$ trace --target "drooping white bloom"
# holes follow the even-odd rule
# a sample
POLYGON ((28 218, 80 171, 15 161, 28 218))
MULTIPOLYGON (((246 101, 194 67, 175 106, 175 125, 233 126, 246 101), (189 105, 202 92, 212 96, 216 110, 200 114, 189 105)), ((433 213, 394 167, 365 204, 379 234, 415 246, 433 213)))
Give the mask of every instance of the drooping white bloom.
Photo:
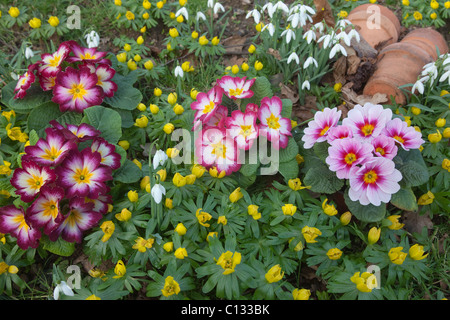
POLYGON ((281 33, 281 36, 286 36, 286 43, 290 43, 291 39, 294 39, 295 41, 295 32, 289 28, 285 30, 281 33))
POLYGON ((167 154, 162 150, 157 150, 154 156, 153 161, 153 169, 156 170, 156 168, 160 165, 162 166, 168 158, 167 154))
POLYGON ((315 30, 317 30, 321 35, 323 32, 325 27, 323 22, 319 22, 315 24, 313 25, 315 26, 313 26, 315 30))
POLYGON ((314 11, 311 7, 304 5, 294 5, 289 11, 289 15, 290 15, 287 20, 287 21, 291 21, 291 24, 295 29, 299 24, 301 28, 302 27, 307 24, 305 23, 308 21, 312 23, 313 22, 312 18, 309 14, 314 15, 315 13, 315 9, 314 11))
POLYGON ((329 34, 323 35, 323 36, 319 38, 318 42, 322 42, 323 40, 323 49, 326 49, 330 46, 334 44, 337 40, 335 39, 335 35, 334 31, 329 34))
POLYGON ((288 13, 289 13, 289 9, 287 5, 283 2, 279 1, 276 4, 277 11, 279 9, 281 9, 283 12, 288 13))
POLYGON ((301 63, 300 62, 298 55, 297 56, 296 52, 292 52, 289 56, 287 60, 288 65, 289 64, 290 64, 294 59, 297 64, 301 63))
POLYGON ((26 47, 25 52, 25 58, 28 59, 32 58, 34 56, 34 52, 33 51, 30 47, 26 47))
POLYGON ((307 58, 304 63, 303 68, 304 69, 308 68, 311 64, 314 64, 318 69, 318 62, 311 56, 307 58))
POLYGON ((206 21, 206 17, 205 14, 199 11, 199 13, 198 11, 196 15, 196 19, 198 22, 201 18, 203 21, 206 21))
POLYGON ((98 33, 93 30, 89 33, 90 34, 85 35, 86 41, 88 45, 89 48, 94 48, 98 47, 100 41, 100 37, 99 37, 98 33))
POLYGON ((220 11, 224 12, 225 10, 223 6, 223 5, 218 2, 216 3, 215 4, 213 10, 214 14, 216 14, 220 11))
POLYGON ((177 66, 174 71, 174 73, 175 77, 179 77, 183 78, 184 74, 183 70, 182 70, 181 66, 177 66))
POLYGON ((275 31, 275 26, 271 23, 270 23, 266 25, 262 28, 262 32, 263 31, 266 29, 268 29, 270 35, 273 36, 273 35, 275 31))
POLYGON ((307 90, 310 90, 310 82, 307 80, 305 80, 302 84, 301 90, 302 89, 303 91, 306 87, 307 90))
POLYGON ((253 17, 255 23, 258 24, 260 22, 261 14, 256 8, 252 10, 247 13, 246 18, 247 20, 249 17, 253 17))
POLYGON ((348 34, 348 35, 350 39, 355 38, 358 43, 360 42, 360 36, 359 32, 355 29, 351 29, 351 30, 348 34))
POLYGON ((414 84, 411 90, 412 94, 413 93, 417 90, 420 94, 423 94, 424 92, 424 82, 428 81, 429 80, 429 76, 426 76, 422 78, 417 80, 414 84))
POLYGON ((55 288, 53 294, 54 301, 59 299, 60 292, 64 293, 67 296, 74 296, 74 294, 72 290, 67 284, 65 281, 61 281, 55 288))
POLYGON ((265 4, 262 9, 263 11, 266 10, 267 10, 268 13, 270 18, 272 18, 274 11, 275 13, 276 7, 277 6, 275 6, 270 2, 269 2, 265 4))
POLYGON ((336 43, 333 47, 330 52, 329 59, 332 59, 336 54, 339 50, 344 56, 348 56, 347 55, 346 49, 339 43, 336 43))
POLYGON ((447 78, 450 86, 450 68, 448 68, 445 73, 443 73, 439 80, 439 82, 444 82, 447 78))
POLYGON ((214 6, 214 0, 208 0, 207 3, 207 7, 212 9, 214 6))
POLYGON ((438 69, 435 63, 433 61, 432 63, 425 64, 421 73, 422 76, 426 76, 426 75, 430 76, 431 80, 431 84, 433 84, 434 80, 436 80, 438 76, 438 69))
POLYGON ((188 12, 186 8, 184 7, 180 8, 176 13, 176 17, 180 16, 178 15, 183 15, 186 20, 190 19, 189 18, 188 12))
POLYGON ((350 21, 347 19, 342 19, 337 22, 337 26, 342 29, 345 29, 347 25, 352 25, 351 21, 350 21))
POLYGON ((303 34, 303 39, 307 39, 306 40, 309 45, 314 39, 315 42, 316 38, 316 34, 314 30, 312 29, 311 29, 307 31, 303 34))
POLYGON ((156 184, 152 187, 151 192, 151 194, 153 198, 157 204, 161 203, 162 197, 162 196, 166 194, 166 191, 164 187, 160 184, 156 184))

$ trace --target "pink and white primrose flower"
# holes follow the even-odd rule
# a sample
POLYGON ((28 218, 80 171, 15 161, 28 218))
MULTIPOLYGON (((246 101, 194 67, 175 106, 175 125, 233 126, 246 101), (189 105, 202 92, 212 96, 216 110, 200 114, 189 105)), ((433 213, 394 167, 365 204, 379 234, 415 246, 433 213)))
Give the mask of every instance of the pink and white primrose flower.
MULTIPOLYGON (((228 108, 222 105, 219 105, 216 110, 215 112, 210 119, 206 124, 206 128, 211 127, 224 128, 226 119, 227 119, 228 113, 228 108)), ((198 128, 196 127, 193 129, 195 130, 198 128)), ((199 121, 198 124, 200 123, 199 121)))
POLYGON ((195 143, 196 149, 196 156, 200 164, 207 168, 216 167, 219 172, 225 171, 227 175, 239 170, 241 165, 237 161, 239 155, 239 151, 236 147, 233 139, 226 135, 225 129, 209 128, 202 131, 195 143))
POLYGON ((329 144, 332 144, 333 141, 339 139, 351 138, 353 137, 353 133, 350 127, 349 127, 342 125, 338 125, 330 128, 328 132, 327 137, 326 139, 329 144))
POLYGON ((231 117, 227 117, 225 124, 227 129, 227 133, 236 141, 238 148, 244 150, 248 150, 252 147, 253 143, 258 136, 258 127, 256 123, 257 118, 257 114, 253 112, 248 112, 244 113, 240 110, 236 110, 231 113, 231 117))
POLYGON ((54 128, 64 135, 65 139, 74 141, 75 143, 79 142, 93 139, 100 136, 101 132, 90 125, 85 123, 80 124, 79 126, 75 125, 67 124, 67 128, 60 124, 54 120, 49 122, 52 126, 54 128))
POLYGON ((258 113, 259 109, 259 106, 257 104, 253 103, 249 103, 246 105, 245 112, 253 112, 258 113))
POLYGON ((107 213, 109 208, 108 205, 112 203, 112 196, 108 194, 104 194, 106 195, 101 195, 96 199, 85 198, 85 202, 88 203, 88 202, 93 203, 94 207, 93 205, 92 211, 98 212, 103 215, 107 213))
POLYGON ((26 155, 22 156, 22 160, 29 159, 41 165, 46 166, 53 166, 57 165, 62 162, 67 154, 72 150, 76 149, 77 145, 72 141, 66 140, 63 134, 56 129, 50 128, 45 129, 46 135, 46 139, 39 139, 35 146, 27 146, 25 149, 26 155))
POLYGON ((89 69, 91 73, 96 74, 98 79, 97 85, 103 89, 105 96, 110 97, 114 96, 114 94, 118 89, 117 84, 111 80, 114 76, 116 72, 113 68, 106 64, 99 64, 96 66, 92 64, 88 63, 83 67, 89 69))
POLYGON ((254 91, 250 90, 256 79, 246 80, 246 77, 240 78, 238 77, 224 76, 217 81, 217 85, 221 87, 226 95, 230 98, 235 100, 238 99, 250 98, 254 95, 254 91))
POLYGON ((214 114, 216 110, 222 101, 223 91, 222 87, 216 86, 210 90, 206 93, 202 92, 198 93, 195 101, 191 103, 191 109, 196 110, 196 113, 194 119, 194 125, 199 121, 203 123, 208 123, 208 122, 214 114))
POLYGON ((326 141, 329 130, 337 125, 340 118, 342 112, 336 108, 331 109, 326 107, 323 111, 317 111, 314 116, 314 120, 308 123, 308 127, 304 129, 304 136, 301 138, 304 142, 304 148, 309 149, 313 147, 315 143, 326 141))
POLYGON ((102 214, 93 210, 93 203, 85 203, 84 198, 76 197, 71 199, 69 204, 70 210, 64 217, 64 219, 60 225, 48 236, 51 241, 56 241, 60 235, 64 241, 81 243, 83 232, 90 229, 98 224, 98 221, 102 218, 102 214))
POLYGON ((103 59, 107 54, 107 52, 99 52, 96 47, 90 48, 81 47, 77 42, 73 41, 69 41, 70 43, 70 47, 74 56, 69 56, 67 59, 68 62, 77 62, 81 61, 95 63, 100 63, 108 61, 106 60, 108 59, 103 59))
POLYGON ((18 168, 15 170, 11 179, 11 183, 16 189, 16 193, 20 196, 22 201, 27 202, 31 202, 40 191, 41 188, 45 185, 53 182, 56 178, 54 171, 47 167, 42 167, 35 163, 31 161, 22 161, 22 168, 18 168))
POLYGON ((259 134, 267 138, 271 142, 275 149, 283 148, 287 147, 289 136, 292 136, 291 131, 292 127, 291 120, 287 118, 283 118, 281 115, 282 106, 282 102, 280 98, 276 96, 270 98, 266 97, 262 99, 260 108, 258 112, 258 119, 260 120, 259 129, 259 134))
POLYGON ((75 151, 70 152, 62 164, 58 167, 56 169, 59 185, 66 189, 66 198, 81 197, 87 197, 91 199, 95 199, 99 197, 100 194, 104 194, 107 189, 105 182, 112 179, 111 172, 111 168, 101 165, 101 161, 102 157, 99 152, 94 152, 88 148, 84 148, 81 152, 75 151))
POLYGON ((340 139, 334 140, 332 144, 328 149, 328 157, 326 158, 326 162, 329 166, 330 170, 334 171, 339 179, 348 179, 350 174, 350 170, 355 166, 370 160, 373 156, 372 151, 373 148, 371 144, 361 142, 357 139, 353 138, 348 138, 344 139, 340 139))
POLYGON ((34 73, 37 67, 37 63, 36 63, 29 66, 26 73, 20 76, 14 90, 15 95, 14 97, 15 99, 19 98, 22 99, 26 96, 26 92, 36 80, 36 77, 34 73))
POLYGON ((40 74, 38 78, 39 82, 40 85, 43 91, 48 91, 53 90, 54 87, 56 83, 57 73, 53 74, 49 73, 51 74, 40 74))
POLYGON ((355 166, 350 169, 349 179, 350 187, 348 195, 352 201, 358 201, 363 205, 374 204, 372 205, 379 206, 382 202, 387 204, 390 200, 392 195, 400 190, 400 186, 398 182, 402 180, 401 172, 396 169, 393 161, 389 159, 381 157, 374 157, 369 161, 364 163, 361 167, 355 166))
POLYGON ((103 138, 95 138, 91 145, 91 150, 94 152, 99 152, 101 156, 101 164, 111 168, 113 170, 120 168, 121 158, 120 154, 115 152, 115 146, 109 143, 103 138))
POLYGON ((413 127, 408 127, 407 123, 398 118, 395 118, 388 122, 384 128, 382 132, 385 135, 394 139, 403 149, 407 151, 411 149, 418 149, 425 142, 422 138, 422 134, 414 129, 413 127))
POLYGON ((392 111, 389 109, 384 109, 382 105, 374 105, 370 103, 367 103, 363 106, 359 105, 355 105, 353 109, 349 111, 347 117, 342 122, 343 125, 348 126, 352 129, 354 138, 357 138, 370 141, 374 138, 380 135, 387 122, 392 119, 392 111))
POLYGON ((64 62, 71 52, 71 48, 69 42, 64 42, 58 47, 57 51, 51 54, 49 53, 45 53, 41 55, 41 64, 38 71, 41 75, 47 77, 51 75, 56 76, 61 70, 61 64, 64 62))
POLYGON ((59 226, 63 219, 63 215, 60 208, 60 202, 64 197, 64 190, 59 187, 51 187, 47 185, 41 188, 41 192, 39 196, 32 204, 27 210, 28 219, 33 226, 37 228, 44 228, 44 233, 48 235, 56 228, 59 226))
POLYGON ((22 207, 16 208, 13 204, 8 206, 0 207, 0 232, 4 234, 9 234, 17 239, 17 244, 21 249, 26 250, 31 247, 32 248, 37 248, 39 245, 39 240, 41 237, 41 233, 38 229, 31 226, 28 221, 24 211, 22 207))
POLYGON ((381 134, 381 135, 375 138, 371 141, 371 143, 373 147, 373 151, 376 156, 383 157, 391 160, 397 155, 398 149, 395 142, 396 140, 390 137, 384 136, 386 135, 381 134))
POLYGON ((103 89, 97 85, 98 81, 96 74, 91 74, 89 70, 86 69, 76 70, 71 67, 67 67, 64 72, 59 72, 53 92, 53 96, 52 101, 59 104, 61 112, 72 111, 81 113, 85 109, 91 106, 101 104, 103 100, 103 89))

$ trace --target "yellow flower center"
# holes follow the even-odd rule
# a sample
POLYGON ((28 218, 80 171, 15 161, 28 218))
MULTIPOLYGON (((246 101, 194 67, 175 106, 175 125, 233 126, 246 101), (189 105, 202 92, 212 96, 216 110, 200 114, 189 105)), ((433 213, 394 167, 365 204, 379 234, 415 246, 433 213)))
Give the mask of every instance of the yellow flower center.
POLYGON ((324 136, 327 132, 329 130, 329 126, 325 126, 327 127, 324 127, 321 131, 319 135, 322 136, 324 136))
POLYGON ((347 164, 350 165, 355 161, 357 160, 357 158, 355 154, 353 153, 348 153, 345 157, 344 159, 347 164))
POLYGON ((393 138, 401 143, 404 143, 404 139, 401 137, 397 135, 393 137, 393 138))
POLYGON ((385 154, 385 150, 383 148, 379 147, 377 147, 376 150, 376 152, 383 156, 385 154))
POLYGON ((57 67, 60 63, 61 57, 62 56, 56 55, 51 59, 49 61, 49 66, 53 67, 57 67))
POLYGON ((207 105, 205 107, 203 111, 204 114, 211 112, 212 109, 214 108, 215 104, 213 101, 209 101, 211 102, 207 105))
POLYGON ((78 84, 76 84, 72 85, 72 89, 69 90, 69 92, 73 97, 72 99, 74 100, 79 99, 83 99, 84 95, 86 95, 87 91, 84 89, 84 85, 80 83, 78 84))
POLYGON ((220 157, 225 158, 226 156, 226 147, 223 143, 219 142, 220 143, 212 144, 213 150, 212 149, 212 154, 216 155, 216 157, 220 157))
POLYGON ((240 126, 241 128, 240 135, 243 135, 245 137, 249 136, 252 132, 251 128, 253 127, 250 125, 242 125, 240 126))
POLYGON ((82 222, 82 216, 80 212, 76 210, 72 210, 66 220, 70 227, 75 227, 81 220, 82 222))
POLYGON ((374 127, 372 124, 365 124, 361 129, 362 133, 366 136, 371 135, 373 133, 374 127))
POLYGON ((53 161, 59 157, 61 153, 61 150, 56 149, 53 145, 51 148, 52 149, 47 149, 45 150, 45 154, 40 157, 44 159, 46 160, 53 161))
POLYGON ((45 203, 42 206, 44 210, 43 209, 43 214, 45 217, 50 216, 54 219, 56 218, 58 214, 58 210, 57 203, 54 201, 49 201, 45 203))
POLYGON ((90 179, 93 175, 93 173, 90 173, 87 168, 84 168, 80 169, 76 169, 75 171, 75 175, 74 173, 73 178, 78 184, 85 183, 90 183, 90 179))
POLYGON ((375 171, 372 170, 364 174, 364 182, 368 184, 371 184, 376 182, 378 178, 378 177, 375 171))
POLYGON ((24 227, 27 232, 29 229, 29 227, 25 220, 25 219, 24 215, 19 215, 13 219, 13 222, 18 223, 19 223, 19 225, 18 229, 20 230, 24 227))
POLYGON ((91 55, 88 51, 87 53, 83 55, 82 53, 80 56, 80 58, 84 60, 87 60, 96 59, 96 55, 92 55, 91 57, 91 55))
POLYGON ((275 117, 272 112, 270 116, 271 117, 266 118, 267 123, 269 127, 269 128, 273 129, 277 129, 281 126, 278 121, 279 121, 279 117, 275 117))
POLYGON ((27 182, 31 189, 36 190, 34 191, 39 191, 42 186, 44 182, 42 177, 41 176, 37 176, 33 175, 32 178, 28 179, 27 182))
POLYGON ((231 89, 229 90, 229 94, 230 96, 234 96, 241 95, 243 91, 243 89, 242 88, 239 88, 235 89, 231 89))

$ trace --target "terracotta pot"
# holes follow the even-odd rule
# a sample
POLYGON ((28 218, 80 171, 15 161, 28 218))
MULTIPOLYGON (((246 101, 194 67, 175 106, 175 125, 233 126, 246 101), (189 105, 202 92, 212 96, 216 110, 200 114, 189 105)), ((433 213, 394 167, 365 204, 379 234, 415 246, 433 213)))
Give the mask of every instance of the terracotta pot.
POLYGON ((362 94, 369 95, 373 95, 377 93, 385 93, 389 98, 394 95, 396 103, 401 104, 406 104, 406 97, 399 87, 408 84, 412 84, 416 82, 425 64, 432 62, 437 58, 436 49, 436 45, 439 49, 441 54, 448 52, 448 48, 444 38, 438 33, 431 29, 416 29, 410 37, 406 36, 401 42, 390 45, 386 47, 379 53, 375 71, 367 83, 362 94))
POLYGON ((397 42, 399 37, 401 24, 395 14, 389 8, 376 4, 372 4, 368 4, 360 5, 351 11, 347 17, 347 19, 360 28, 359 32, 362 37, 374 48, 381 44, 388 45, 397 42), (378 20, 376 14, 378 13, 374 10, 379 10, 380 15, 378 20), (375 25, 378 21, 379 25, 375 25))

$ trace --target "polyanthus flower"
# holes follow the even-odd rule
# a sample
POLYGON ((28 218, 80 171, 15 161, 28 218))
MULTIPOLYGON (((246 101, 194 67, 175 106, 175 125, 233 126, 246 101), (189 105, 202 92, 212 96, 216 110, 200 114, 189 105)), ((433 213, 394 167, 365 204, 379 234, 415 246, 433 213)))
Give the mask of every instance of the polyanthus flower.
POLYGON ((85 109, 91 106, 101 104, 103 100, 103 91, 101 87, 97 85, 98 81, 97 75, 89 72, 91 71, 84 69, 76 70, 71 67, 67 67, 64 72, 60 72, 56 80, 55 86, 53 90, 54 97, 53 95, 52 101, 60 105, 60 111, 73 111, 81 113, 85 109))
POLYGON ((51 54, 49 53, 45 53, 41 55, 41 64, 38 70, 41 75, 45 76, 52 75, 56 75, 61 69, 61 65, 69 55, 71 51, 70 47, 69 42, 64 42, 58 47, 57 51, 51 54))
POLYGON ((260 108, 258 112, 258 117, 260 121, 259 130, 260 135, 264 136, 271 142, 275 149, 286 148, 288 142, 289 136, 292 136, 291 131, 292 125, 290 119, 281 117, 281 113, 282 107, 282 102, 280 98, 276 96, 270 98, 266 97, 262 99, 260 108))
POLYGON ((304 148, 308 149, 312 148, 315 143, 320 142, 326 141, 328 132, 332 127, 336 126, 341 116, 341 111, 338 111, 337 108, 329 109, 331 108, 326 108, 322 111, 319 111, 315 113, 313 121, 309 122, 308 127, 304 129, 304 136, 301 138, 304 142, 304 148))
POLYGON ((90 125, 85 123, 83 123, 78 126, 76 125, 67 124, 67 128, 62 127, 61 125, 55 127, 61 130, 65 135, 67 139, 73 139, 80 142, 88 140, 90 140, 99 136, 100 136, 100 131, 99 131, 90 125))
POLYGON ((107 64, 101 63, 96 66, 92 64, 88 64, 84 65, 90 70, 90 72, 96 75, 98 80, 96 84, 102 88, 105 96, 110 97, 114 96, 114 94, 118 89, 118 85, 114 82, 110 80, 115 76, 116 71, 107 64))
POLYGON ((384 135, 380 135, 372 140, 371 143, 373 147, 373 151, 376 156, 384 157, 385 158, 390 159, 392 160, 397 154, 398 149, 397 147, 394 139, 390 137, 388 137, 384 135))
POLYGON ((109 143, 103 138, 97 137, 93 141, 90 147, 92 151, 100 153, 101 157, 101 164, 111 168, 113 170, 120 168, 121 158, 120 154, 115 152, 115 146, 109 143))
POLYGON ((350 182, 349 196, 352 201, 358 201, 363 205, 367 205, 370 203, 378 207, 382 202, 387 203, 391 200, 391 195, 400 190, 400 186, 398 183, 402 178, 401 172, 397 170, 393 161, 382 157, 374 157, 371 161, 366 162, 360 167, 351 167, 349 174, 349 184, 350 182))
POLYGON ((62 221, 63 217, 60 206, 60 202, 64 197, 64 189, 57 187, 51 187, 46 185, 41 188, 40 195, 32 204, 27 210, 27 218, 30 223, 35 227, 39 228, 44 227, 44 233, 48 235, 56 228, 57 228, 62 221))
POLYGON ((56 168, 58 175, 59 184, 66 189, 67 197, 71 198, 75 196, 82 197, 87 197, 95 200, 101 193, 102 195, 107 188, 105 182, 112 179, 111 172, 111 168, 101 165, 102 157, 99 152, 93 152, 90 148, 86 148, 79 152, 71 152, 60 166, 56 168))
POLYGON ((348 179, 352 167, 365 162, 372 158, 372 145, 367 143, 363 143, 354 138, 348 138, 344 139, 340 139, 334 140, 332 144, 328 149, 328 157, 326 158, 326 162, 329 166, 330 170, 334 171, 339 179, 348 179))
POLYGON ((235 100, 240 99, 248 98, 252 97, 254 93, 250 89, 253 85, 256 79, 246 80, 246 77, 240 78, 238 77, 224 76, 216 82, 221 87, 226 95, 230 98, 235 100))
POLYGON ((87 48, 81 47, 78 43, 74 41, 69 42, 71 50, 74 55, 75 56, 69 56, 67 59, 68 62, 76 62, 81 61, 95 63, 101 62, 103 58, 107 55, 107 52, 99 52, 96 47, 91 48, 87 48))
POLYGON ((236 141, 238 149, 248 150, 252 147, 253 143, 258 136, 258 127, 256 123, 257 118, 257 114, 253 112, 248 112, 244 113, 240 110, 236 110, 232 112, 231 117, 226 119, 225 124, 227 128, 227 133, 236 141))
POLYGON ((40 191, 43 186, 54 181, 56 177, 55 173, 51 169, 47 167, 41 167, 35 163, 31 161, 22 161, 22 168, 18 168, 15 170, 11 179, 11 183, 16 189, 16 193, 20 196, 22 201, 27 202, 31 202, 34 198, 40 191))
POLYGON ((227 252, 222 253, 218 260, 216 264, 219 265, 224 269, 223 274, 226 275, 230 274, 234 272, 237 265, 241 263, 241 253, 237 252, 225 251, 227 252))
POLYGON ((333 141, 339 139, 351 138, 353 137, 353 133, 350 127, 342 125, 338 125, 329 129, 327 136, 327 139, 326 139, 329 144, 332 144, 333 141))
POLYGON ((348 116, 343 120, 342 124, 348 126, 352 129, 354 137, 365 140, 370 140, 380 135, 385 126, 392 118, 392 111, 389 109, 384 109, 382 105, 374 105, 370 103, 367 103, 363 106, 359 105, 355 105, 353 109, 348 112, 348 116))
POLYGON ((196 145, 196 155, 202 165, 208 168, 215 166, 219 172, 225 171, 227 175, 239 170, 240 166, 237 162, 239 151, 236 147, 233 139, 227 136, 225 131, 217 128, 210 128, 203 131, 195 143, 196 145))
POLYGON ((27 72, 19 77, 18 81, 14 90, 15 95, 14 97, 15 99, 19 98, 21 99, 25 97, 26 96, 26 92, 31 86, 35 81, 36 77, 34 73, 35 68, 36 70, 37 64, 31 64, 28 68, 27 72))
POLYGON ((69 204, 69 211, 64 217, 64 219, 58 227, 49 234, 49 239, 54 242, 60 235, 64 241, 73 242, 81 243, 83 232, 95 226, 102 217, 100 213, 93 210, 93 203, 85 202, 84 198, 78 197, 71 197, 69 204))
POLYGON ((408 127, 407 123, 403 121, 398 118, 395 118, 387 122, 382 133, 389 137, 395 139, 397 143, 401 145, 403 149, 407 151, 411 149, 418 149, 425 141, 421 138, 422 134, 414 129, 413 127, 408 127))
POLYGON ((33 227, 27 222, 27 218, 24 211, 22 207, 17 209, 13 204, 8 206, 0 207, 0 232, 4 234, 9 234, 17 239, 17 243, 20 248, 24 250, 28 249, 29 247, 33 248, 37 248, 39 245, 39 240, 41 236, 39 229, 33 227))
POLYGON ((223 89, 219 86, 215 86, 206 93, 201 92, 197 94, 196 101, 191 103, 191 109, 196 110, 195 118, 194 119, 194 123, 200 120, 202 122, 206 124, 215 112, 217 108, 222 102, 223 89))
POLYGON ((26 155, 21 158, 24 159, 29 159, 41 165, 46 166, 53 166, 57 165, 62 162, 69 152, 77 148, 76 144, 73 141, 65 139, 64 135, 57 130, 52 128, 48 128, 45 130, 46 134, 46 139, 39 139, 35 146, 27 146, 25 149, 26 155))

